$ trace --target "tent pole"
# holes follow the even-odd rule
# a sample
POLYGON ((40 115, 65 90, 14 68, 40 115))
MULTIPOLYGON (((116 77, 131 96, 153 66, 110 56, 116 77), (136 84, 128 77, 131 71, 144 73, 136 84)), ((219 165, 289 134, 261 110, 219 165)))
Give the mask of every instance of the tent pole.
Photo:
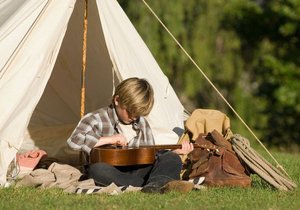
MULTIPOLYGON (((87 32, 88 18, 87 20, 88 14, 88 0, 84 0, 84 11, 83 30, 83 38, 82 57, 82 63, 81 82, 81 96, 80 101, 80 118, 82 118, 84 116, 85 112, 85 89, 86 83, 85 79, 86 73, 86 50, 87 36, 87 32)), ((82 151, 80 151, 79 156, 79 160, 81 165, 85 164, 86 163, 88 159, 86 154, 82 151)))
POLYGON ((82 66, 81 83, 81 99, 80 114, 81 119, 84 116, 85 112, 85 82, 86 64, 86 51, 87 33, 87 26, 88 22, 87 18, 88 12, 88 0, 85 0, 84 18, 83 27, 83 40, 82 57, 82 66))

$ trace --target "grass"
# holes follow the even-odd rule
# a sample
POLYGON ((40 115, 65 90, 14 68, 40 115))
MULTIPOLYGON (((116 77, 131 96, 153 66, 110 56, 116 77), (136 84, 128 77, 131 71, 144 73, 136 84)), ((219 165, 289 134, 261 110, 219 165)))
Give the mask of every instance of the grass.
MULTIPOLYGON (((0 209, 31 209, 89 209, 116 209, 120 210, 124 209, 128 210, 141 209, 169 209, 173 210, 204 209, 260 209, 277 210, 286 209, 293 210, 300 209, 300 192, 298 188, 291 192, 282 192, 273 188, 256 175, 252 175, 252 186, 246 189, 236 188, 209 188, 204 190, 194 191, 187 193, 182 193, 174 192, 163 194, 145 194, 140 192, 130 193, 126 193, 119 195, 107 195, 103 194, 85 195, 68 194, 59 189, 14 188, 6 188, 0 189, 0 209)), ((300 181, 299 173, 300 163, 299 159, 300 155, 298 154, 277 153, 274 155, 285 168, 294 181, 299 185, 300 181)))

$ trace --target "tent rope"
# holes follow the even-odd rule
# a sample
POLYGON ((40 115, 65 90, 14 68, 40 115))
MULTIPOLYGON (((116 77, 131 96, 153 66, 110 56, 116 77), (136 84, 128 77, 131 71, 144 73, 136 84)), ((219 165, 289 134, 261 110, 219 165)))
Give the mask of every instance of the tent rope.
POLYGON ((277 165, 275 166, 281 170, 289 177, 289 175, 268 150, 254 133, 251 129, 246 123, 240 116, 237 112, 225 98, 212 82, 193 59, 187 52, 184 48, 170 31, 156 14, 152 9, 145 1, 146 0, 142 0, 142 1, 146 6, 149 10, 159 22, 167 32, 181 49, 190 60, 196 67, 204 77, 218 94, 229 107, 238 118, 253 136, 265 150, 267 152, 277 165))

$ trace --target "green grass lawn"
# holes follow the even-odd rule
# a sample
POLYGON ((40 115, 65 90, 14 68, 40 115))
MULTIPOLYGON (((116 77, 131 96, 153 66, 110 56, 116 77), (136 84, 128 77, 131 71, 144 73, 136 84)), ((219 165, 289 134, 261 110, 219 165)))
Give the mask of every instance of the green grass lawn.
MULTIPOLYGON (((238 188, 209 188, 204 190, 194 191, 187 193, 172 192, 164 194, 145 194, 140 192, 130 193, 124 193, 120 195, 107 195, 103 194, 85 195, 68 194, 59 189, 46 189, 48 190, 29 188, 6 188, 0 189, 0 209, 6 210, 17 209, 85 209, 125 209, 129 210, 138 209, 170 209, 172 210, 203 209, 263 209, 267 210, 286 209, 293 210, 300 209, 300 192, 298 188, 291 192, 282 192, 274 189, 254 174, 252 177, 253 182, 251 188, 244 189, 238 188)), ((299 175, 300 169, 299 154, 276 153, 272 155, 282 164, 293 180, 299 187, 300 179, 299 175)))

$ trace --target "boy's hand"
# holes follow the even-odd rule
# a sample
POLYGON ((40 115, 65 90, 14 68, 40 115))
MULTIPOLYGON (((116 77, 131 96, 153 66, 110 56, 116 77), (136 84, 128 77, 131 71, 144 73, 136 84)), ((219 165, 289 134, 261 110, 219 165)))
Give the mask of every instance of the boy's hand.
POLYGON ((116 134, 112 136, 111 137, 111 144, 117 144, 115 145, 125 146, 127 145, 127 141, 124 136, 125 135, 120 134, 116 134))
POLYGON ((95 147, 111 144, 123 146, 126 146, 127 145, 127 141, 124 136, 125 135, 119 134, 113 134, 115 135, 105 137, 101 137, 99 141, 98 141, 94 147, 95 147))
POLYGON ((183 148, 174 150, 172 151, 180 155, 184 155, 188 154, 193 151, 194 147, 192 143, 187 142, 183 142, 182 145, 182 147, 183 148))

